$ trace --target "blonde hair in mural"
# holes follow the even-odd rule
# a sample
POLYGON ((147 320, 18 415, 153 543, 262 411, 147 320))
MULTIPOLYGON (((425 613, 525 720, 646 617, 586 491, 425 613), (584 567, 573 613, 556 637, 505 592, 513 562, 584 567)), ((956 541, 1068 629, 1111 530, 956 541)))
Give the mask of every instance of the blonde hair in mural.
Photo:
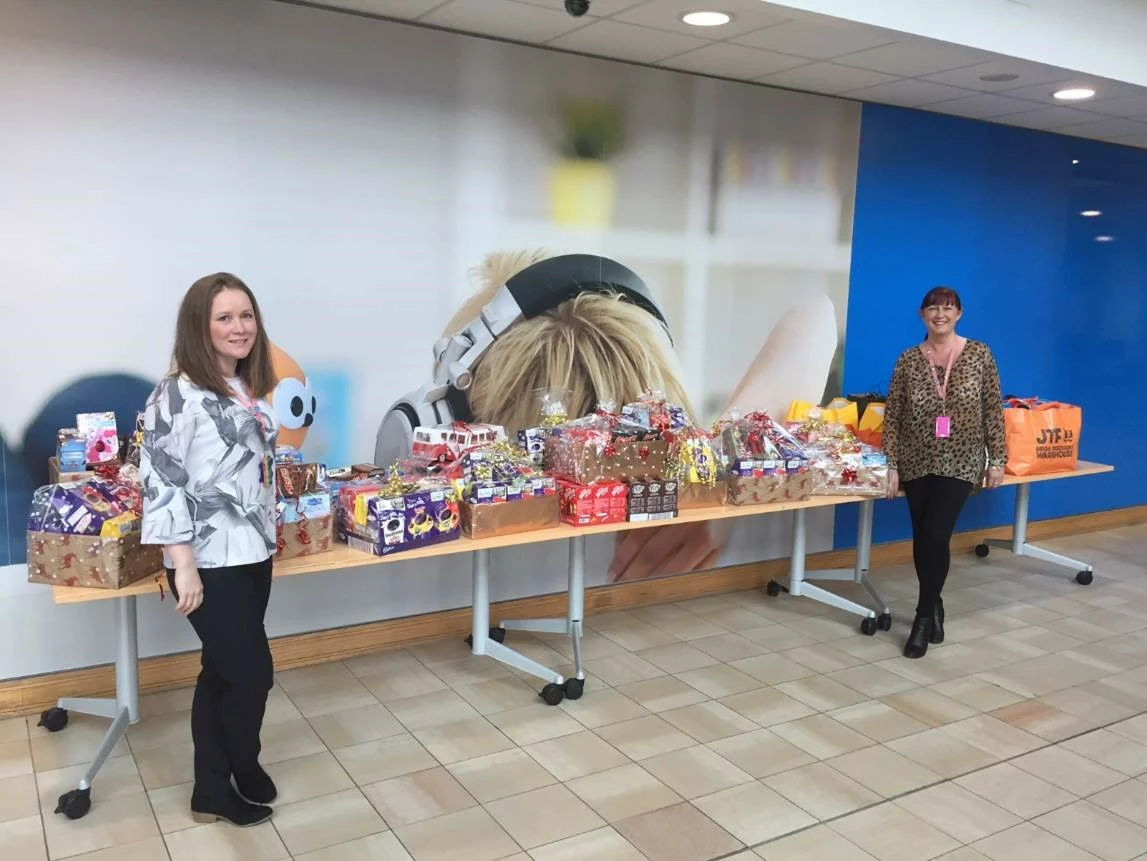
MULTIPOLYGON (((538 422, 538 390, 551 390, 562 393, 570 418, 588 414, 600 403, 611 401, 618 407, 648 391, 661 391, 669 401, 683 405, 692 418, 693 412, 682 385, 673 348, 659 322, 650 313, 615 294, 585 292, 536 318, 519 321, 488 348, 474 369, 469 401, 475 421, 502 424, 511 435, 538 422)), ((453 335, 515 274, 551 256, 541 250, 493 253, 474 272, 479 287, 447 324, 445 335, 453 335)))

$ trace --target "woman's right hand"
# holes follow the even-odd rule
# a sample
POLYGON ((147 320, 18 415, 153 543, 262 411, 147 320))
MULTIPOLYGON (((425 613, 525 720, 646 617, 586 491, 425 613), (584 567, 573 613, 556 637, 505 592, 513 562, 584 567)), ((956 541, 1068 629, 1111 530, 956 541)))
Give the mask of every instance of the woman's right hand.
POLYGON ((192 563, 175 566, 174 584, 178 599, 176 609, 181 613, 186 616, 198 609, 203 601, 203 585, 196 566, 192 563))
POLYGON ((888 479, 888 490, 887 497, 891 499, 896 497, 899 491, 899 477, 898 470, 894 468, 889 470, 888 479))

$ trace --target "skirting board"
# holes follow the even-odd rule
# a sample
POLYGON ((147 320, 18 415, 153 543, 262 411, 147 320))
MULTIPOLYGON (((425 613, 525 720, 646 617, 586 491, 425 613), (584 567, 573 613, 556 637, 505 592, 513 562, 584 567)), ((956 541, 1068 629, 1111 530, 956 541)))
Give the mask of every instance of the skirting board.
MULTIPOLYGON (((449 637, 463 638, 470 632, 471 608, 464 608, 281 637, 270 642, 277 671, 336 661, 389 648, 449 637)), ((762 587, 771 578, 787 574, 787 558, 680 576, 667 577, 588 589, 585 598, 586 614, 618 610, 762 587)), ((114 671, 110 664, 0 682, 0 717, 34 714, 55 704, 59 697, 114 697, 114 671)), ((1027 537, 1032 541, 1147 523, 1147 505, 1030 523, 1027 537)), ((140 692, 153 693, 192 685, 199 671, 199 653, 189 652, 143 659, 140 663, 140 692)), ((565 612, 566 596, 561 593, 502 602, 492 607, 491 618, 558 616, 565 612)), ((911 541, 899 541, 872 547, 870 568, 903 564, 912 561, 911 541)), ((984 538, 1010 538, 1010 526, 956 534, 951 545, 954 552, 969 552, 984 538)), ((807 565, 809 570, 852 566, 854 550, 839 550, 810 555, 807 565)))

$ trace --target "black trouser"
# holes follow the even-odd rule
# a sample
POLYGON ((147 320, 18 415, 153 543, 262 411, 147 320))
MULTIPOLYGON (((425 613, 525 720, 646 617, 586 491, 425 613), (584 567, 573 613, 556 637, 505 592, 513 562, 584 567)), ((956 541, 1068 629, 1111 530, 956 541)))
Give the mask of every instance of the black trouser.
POLYGON ((973 487, 969 482, 945 476, 929 475, 904 483, 904 490, 908 503, 913 531, 913 555, 919 586, 917 614, 931 615, 940 596, 949 571, 950 561, 950 543, 958 517, 973 487))
MULTIPOLYGON (((238 566, 198 569, 204 588, 203 604, 188 617, 202 644, 201 668, 193 698, 191 724, 194 747, 194 796, 198 799, 223 799, 229 794, 231 776, 254 773, 261 749, 260 734, 268 695, 273 683, 273 664, 264 624, 272 577, 272 559, 263 562, 238 566)), ((173 595, 178 599, 172 569, 166 570, 173 595)))

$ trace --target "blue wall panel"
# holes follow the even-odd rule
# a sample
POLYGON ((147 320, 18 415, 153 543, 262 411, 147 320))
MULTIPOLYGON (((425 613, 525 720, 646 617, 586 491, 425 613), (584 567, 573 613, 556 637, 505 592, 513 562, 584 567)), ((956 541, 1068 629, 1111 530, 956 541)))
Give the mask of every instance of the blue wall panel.
MULTIPOLYGON (((1147 392, 1147 151, 891 107, 867 105, 863 117, 845 359, 845 391, 885 390, 898 352, 924 337, 916 308, 927 289, 941 283, 957 288, 966 305, 960 333, 987 342, 996 354, 1005 393, 1067 401, 1083 405, 1082 457, 1116 464, 1116 475, 1043 485, 1033 494, 1031 516, 1040 519, 1147 503, 1142 420, 1136 413, 1147 392), (1103 215, 1087 219, 1080 212, 1095 209, 1103 215)), ((972 498, 957 528, 964 530, 1010 522, 1015 492, 1004 490, 972 498)), ((878 503, 873 540, 890 541, 911 535, 903 501, 878 503)), ((836 544, 841 547, 855 543, 855 509, 837 509, 836 544)))

